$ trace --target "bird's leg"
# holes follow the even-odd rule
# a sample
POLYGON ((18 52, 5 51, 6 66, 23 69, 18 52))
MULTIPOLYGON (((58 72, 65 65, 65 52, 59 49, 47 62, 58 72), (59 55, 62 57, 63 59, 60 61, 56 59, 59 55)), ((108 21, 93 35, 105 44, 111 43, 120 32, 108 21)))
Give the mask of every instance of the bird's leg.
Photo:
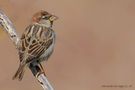
POLYGON ((46 73, 40 61, 39 64, 41 68, 41 73, 45 73, 43 74, 46 76, 45 72, 46 73))
POLYGON ((29 67, 32 68, 33 75, 36 77, 37 77, 41 74, 44 74, 46 76, 44 69, 41 63, 42 62, 38 62, 37 61, 30 63, 29 67))

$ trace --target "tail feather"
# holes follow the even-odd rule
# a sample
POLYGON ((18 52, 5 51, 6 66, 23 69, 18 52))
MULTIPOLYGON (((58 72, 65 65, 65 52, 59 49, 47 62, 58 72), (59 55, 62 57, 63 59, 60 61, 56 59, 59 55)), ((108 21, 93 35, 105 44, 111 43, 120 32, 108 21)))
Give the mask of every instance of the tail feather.
POLYGON ((21 81, 24 75, 24 70, 25 72, 24 68, 21 73, 20 73, 18 77, 19 81, 21 81))
POLYGON ((26 67, 25 63, 24 63, 20 64, 20 65, 17 71, 13 77, 12 79, 15 80, 13 79, 18 79, 20 82, 22 80, 24 73, 25 65, 26 67))

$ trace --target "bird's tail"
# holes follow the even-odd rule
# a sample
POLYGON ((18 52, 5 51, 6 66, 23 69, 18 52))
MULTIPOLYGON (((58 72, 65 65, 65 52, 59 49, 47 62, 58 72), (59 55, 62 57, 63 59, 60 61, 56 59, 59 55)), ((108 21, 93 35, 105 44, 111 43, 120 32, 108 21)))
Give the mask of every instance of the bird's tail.
POLYGON ((17 80, 21 81, 24 75, 25 68, 26 64, 24 63, 20 63, 20 65, 17 71, 13 77, 12 79, 14 80, 15 79, 19 79, 17 80))

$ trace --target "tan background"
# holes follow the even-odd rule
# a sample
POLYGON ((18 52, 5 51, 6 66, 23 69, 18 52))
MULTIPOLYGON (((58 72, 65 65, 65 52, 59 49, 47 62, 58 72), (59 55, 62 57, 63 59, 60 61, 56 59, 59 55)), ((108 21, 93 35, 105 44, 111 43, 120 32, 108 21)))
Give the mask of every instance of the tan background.
MULTIPOLYGON (((57 40, 54 54, 53 54, 48 63, 44 65, 46 69, 48 77, 55 89, 56 90, 135 90, 135 0, 0 0, 0 8, 5 11, 10 18, 14 24, 19 34, 23 32, 26 26, 30 23, 30 19, 33 14, 38 11, 42 9, 57 15, 60 19, 55 22, 54 29, 57 33, 57 40), (102 87, 102 85, 132 85, 132 87, 122 87, 124 88, 116 87, 102 87)), ((7 36, 7 35, 0 31, 1 32, 0 37, 0 90, 42 90, 33 76, 29 70, 26 71, 25 76, 22 82, 14 81, 11 79, 17 68, 18 68, 19 62, 16 50, 12 43, 7 36)))

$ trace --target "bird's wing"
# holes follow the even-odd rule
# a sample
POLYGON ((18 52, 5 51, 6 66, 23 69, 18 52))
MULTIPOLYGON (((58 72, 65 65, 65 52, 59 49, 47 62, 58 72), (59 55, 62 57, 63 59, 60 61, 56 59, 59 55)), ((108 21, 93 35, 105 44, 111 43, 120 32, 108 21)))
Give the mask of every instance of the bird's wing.
POLYGON ((53 42, 52 33, 51 31, 43 27, 39 26, 31 26, 27 28, 25 33, 22 35, 21 42, 21 52, 19 53, 20 55, 20 61, 25 60, 27 61, 25 62, 30 62, 31 60, 39 58, 49 47, 53 42))

